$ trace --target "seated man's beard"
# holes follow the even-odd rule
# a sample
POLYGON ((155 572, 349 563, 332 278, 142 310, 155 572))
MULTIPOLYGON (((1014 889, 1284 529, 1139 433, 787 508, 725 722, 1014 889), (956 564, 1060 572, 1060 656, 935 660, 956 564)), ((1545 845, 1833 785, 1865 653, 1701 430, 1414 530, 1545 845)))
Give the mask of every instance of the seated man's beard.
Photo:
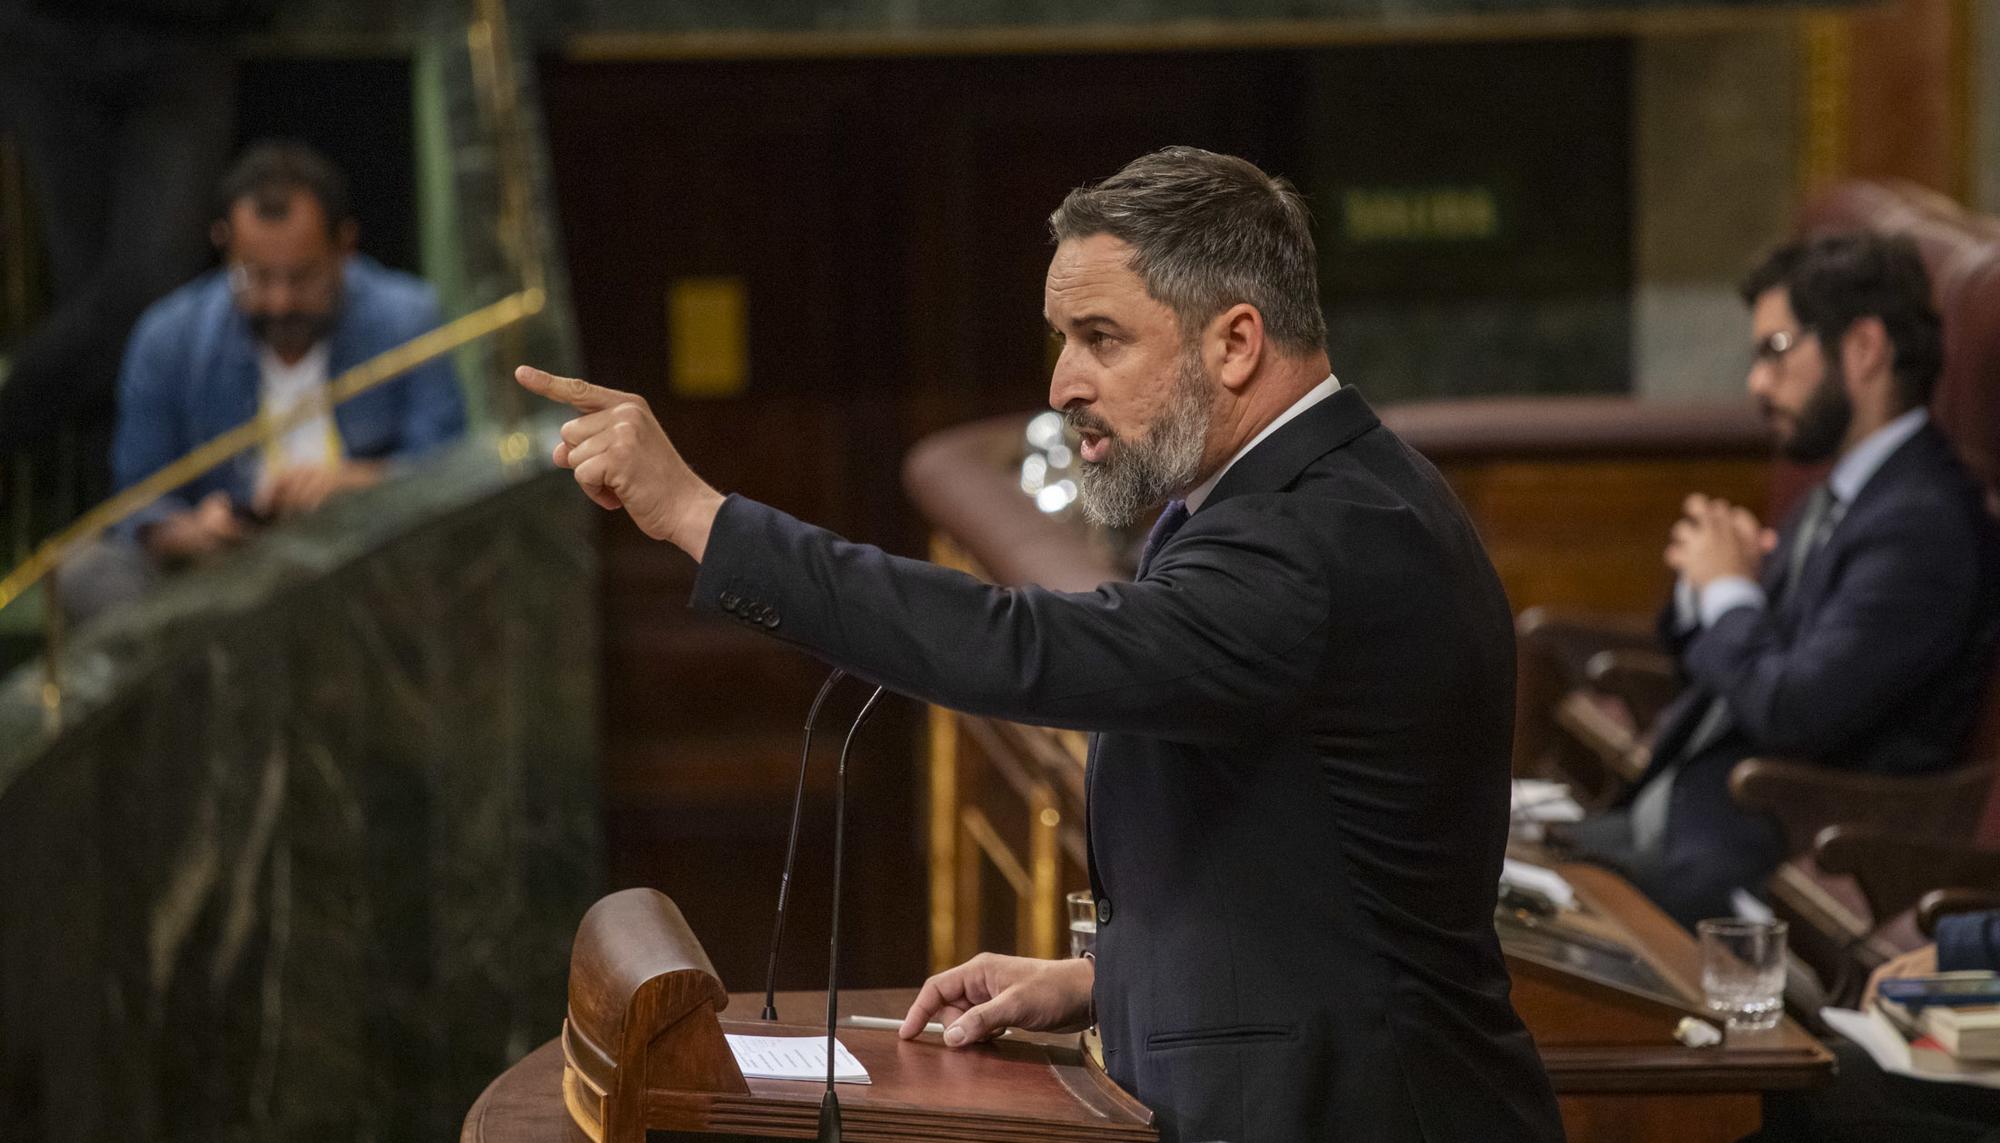
POLYGON ((247 315, 247 322, 254 337, 260 342, 267 345, 311 346, 329 336, 336 322, 335 314, 330 311, 323 313, 292 312, 279 314, 257 313, 247 315))
MULTIPOLYGON (((1197 479, 1212 416, 1214 396, 1196 351, 1183 352, 1176 363, 1169 400, 1156 422, 1144 438, 1114 437, 1103 461, 1083 464, 1079 481, 1079 497, 1086 519, 1105 527, 1126 527, 1149 508, 1188 491, 1197 479)), ((1101 431, 1107 427, 1083 409, 1071 409, 1065 415, 1071 426, 1101 431)))
POLYGON ((1822 382, 1809 397, 1795 419, 1792 433, 1780 443, 1779 450, 1784 457, 1798 463, 1815 463, 1833 456, 1843 443, 1852 420, 1853 406, 1846 392, 1840 361, 1828 358, 1822 382))

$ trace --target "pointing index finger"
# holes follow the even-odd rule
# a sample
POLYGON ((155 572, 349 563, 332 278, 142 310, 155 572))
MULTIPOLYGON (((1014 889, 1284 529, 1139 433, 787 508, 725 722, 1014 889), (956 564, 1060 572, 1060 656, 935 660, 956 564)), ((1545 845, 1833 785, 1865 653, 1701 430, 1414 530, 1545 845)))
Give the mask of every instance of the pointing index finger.
POLYGON ((530 391, 549 399, 566 404, 580 411, 593 412, 609 408, 630 398, 625 394, 588 383, 580 379, 557 376, 535 367, 524 365, 517 368, 515 375, 517 382, 530 391))

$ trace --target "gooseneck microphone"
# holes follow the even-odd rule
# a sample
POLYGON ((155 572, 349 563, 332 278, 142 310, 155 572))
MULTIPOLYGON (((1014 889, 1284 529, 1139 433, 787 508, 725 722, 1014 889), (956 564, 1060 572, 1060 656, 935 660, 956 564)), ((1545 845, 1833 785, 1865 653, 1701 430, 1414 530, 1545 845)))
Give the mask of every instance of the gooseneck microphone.
POLYGON ((853 721, 839 756, 835 788, 835 825, 826 1017, 826 1046, 827 1074, 816 1139, 820 1143, 841 1143, 841 1123, 838 1100, 835 1091, 836 1055, 836 1028, 838 1003, 837 976, 840 942, 840 913, 843 878, 844 841, 844 798, 848 756, 856 736, 884 694, 885 687, 877 686, 853 721))
POLYGON ((827 677, 811 705, 804 727, 804 736, 791 814, 790 828, 782 871, 767 970, 765 997, 761 1018, 767 1021, 777 1021, 775 1006, 775 978, 784 929, 791 882, 801 827, 801 817, 812 738, 819 711, 834 688, 845 676, 844 670, 836 668, 827 677))

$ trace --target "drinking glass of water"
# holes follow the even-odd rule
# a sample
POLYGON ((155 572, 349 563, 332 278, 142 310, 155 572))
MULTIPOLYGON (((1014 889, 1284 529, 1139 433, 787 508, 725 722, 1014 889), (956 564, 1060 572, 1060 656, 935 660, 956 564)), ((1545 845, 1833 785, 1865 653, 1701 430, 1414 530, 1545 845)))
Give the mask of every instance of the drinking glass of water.
POLYGON ((1094 953, 1096 938, 1096 917, 1095 904, 1092 894, 1087 892, 1072 892, 1066 895, 1071 957, 1080 957, 1086 952, 1094 953))
POLYGON ((1701 956, 1702 983, 1707 1010, 1724 1018, 1730 1029, 1755 1030, 1773 1028, 1780 1020, 1785 979, 1787 926, 1783 921, 1727 918, 1698 921, 1697 929, 1701 956))

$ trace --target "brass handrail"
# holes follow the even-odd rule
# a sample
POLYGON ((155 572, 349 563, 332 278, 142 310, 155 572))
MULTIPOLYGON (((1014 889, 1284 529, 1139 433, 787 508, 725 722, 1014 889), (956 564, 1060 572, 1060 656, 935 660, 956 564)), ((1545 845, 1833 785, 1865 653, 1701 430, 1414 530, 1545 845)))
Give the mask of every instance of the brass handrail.
POLYGON ((0 580, 0 610, 4 608, 55 569, 70 552, 137 514, 163 495, 203 475, 245 451, 273 439, 307 421, 422 364, 541 312, 547 300, 542 289, 529 287, 388 350, 341 373, 326 385, 326 406, 309 405, 282 417, 259 417, 224 432, 96 506, 37 548, 29 557, 0 580))

